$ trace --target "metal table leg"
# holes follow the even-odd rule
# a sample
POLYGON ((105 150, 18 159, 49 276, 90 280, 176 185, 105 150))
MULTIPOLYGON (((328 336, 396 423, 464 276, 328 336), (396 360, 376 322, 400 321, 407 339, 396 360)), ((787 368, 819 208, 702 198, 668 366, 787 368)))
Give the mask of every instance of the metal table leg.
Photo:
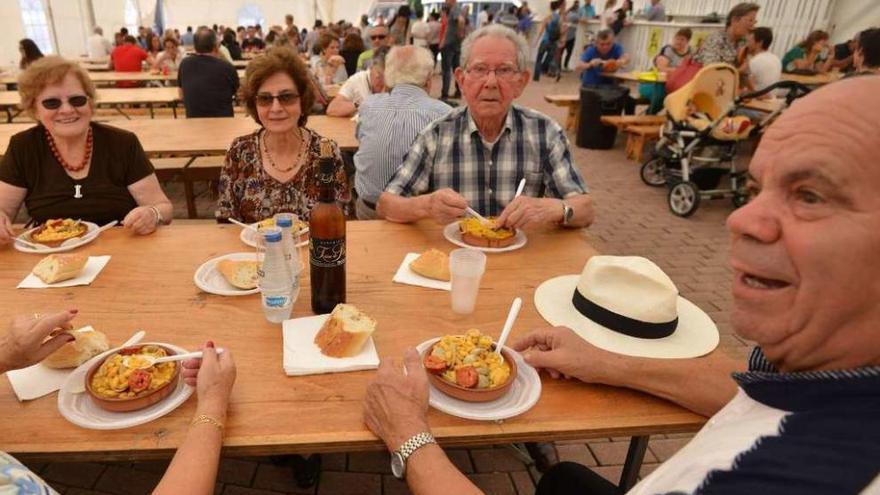
POLYGON ((625 462, 618 487, 624 492, 629 491, 636 483, 648 444, 649 436, 633 436, 631 439, 625 462))

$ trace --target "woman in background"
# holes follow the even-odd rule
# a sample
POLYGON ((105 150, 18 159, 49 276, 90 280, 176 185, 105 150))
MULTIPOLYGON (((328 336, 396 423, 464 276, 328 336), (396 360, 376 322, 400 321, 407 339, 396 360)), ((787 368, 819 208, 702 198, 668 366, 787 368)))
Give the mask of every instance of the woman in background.
POLYGON ((808 35, 806 39, 788 51, 784 56, 782 60, 783 72, 806 71, 814 71, 818 73, 825 73, 830 69, 833 57, 829 56, 829 36, 827 32, 820 30, 814 30, 808 35))
POLYGON ((19 41, 19 51, 21 55, 19 66, 21 70, 27 69, 30 64, 43 57, 43 54, 39 48, 33 40, 26 38, 19 41))
POLYGON ((353 75, 357 69, 357 62, 358 58, 363 51, 365 51, 365 47, 361 35, 355 32, 351 32, 346 35, 343 41, 342 48, 340 53, 345 61, 345 68, 349 77, 353 75))

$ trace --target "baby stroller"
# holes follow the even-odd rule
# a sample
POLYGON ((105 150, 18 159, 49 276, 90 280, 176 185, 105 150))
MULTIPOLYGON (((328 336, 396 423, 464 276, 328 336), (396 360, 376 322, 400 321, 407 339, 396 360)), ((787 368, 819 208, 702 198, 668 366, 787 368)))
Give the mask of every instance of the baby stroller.
POLYGON ((688 84, 666 97, 664 105, 668 117, 652 157, 642 165, 640 173, 642 180, 648 185, 658 187, 667 185, 669 189, 667 200, 671 212, 682 217, 688 217, 698 209, 700 200, 731 197, 735 207, 743 206, 748 199, 745 187, 745 171, 737 171, 734 163, 738 142, 763 131, 795 99, 809 92, 807 87, 791 81, 781 81, 759 91, 737 97, 739 75, 735 68, 727 64, 711 64, 701 69, 688 84), (743 101, 757 98, 780 88, 789 90, 782 104, 757 124, 752 123, 746 116, 734 116, 743 101), (729 173, 730 188, 719 188, 721 177, 729 173))

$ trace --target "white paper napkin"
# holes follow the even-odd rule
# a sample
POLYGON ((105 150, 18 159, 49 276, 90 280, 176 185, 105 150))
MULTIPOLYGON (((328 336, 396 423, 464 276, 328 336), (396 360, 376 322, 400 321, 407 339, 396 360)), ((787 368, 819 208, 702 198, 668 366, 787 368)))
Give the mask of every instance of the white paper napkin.
MULTIPOLYGON (((20 401, 32 400, 46 395, 59 389, 70 373, 77 368, 57 369, 51 368, 46 366, 41 363, 38 363, 29 367, 17 370, 8 371, 7 376, 16 395, 20 401)), ((80 331, 92 328, 91 326, 85 326, 80 331)))
POLYGON ((366 370, 378 368, 379 360, 372 337, 369 338, 358 355, 346 358, 335 358, 326 356, 321 353, 320 349, 314 342, 314 338, 330 314, 313 316, 283 321, 283 365, 286 375, 294 376, 366 370))
POLYGON ((399 267, 393 278, 393 282, 424 287, 434 289, 451 291, 451 282, 432 279, 419 275, 411 270, 410 265, 414 260, 420 256, 420 253, 408 253, 399 267))
POLYGON ((16 288, 56 288, 68 287, 91 284, 98 275, 110 260, 111 256, 107 255, 105 256, 90 256, 86 264, 80 274, 75 278, 52 284, 46 284, 31 272, 16 288))

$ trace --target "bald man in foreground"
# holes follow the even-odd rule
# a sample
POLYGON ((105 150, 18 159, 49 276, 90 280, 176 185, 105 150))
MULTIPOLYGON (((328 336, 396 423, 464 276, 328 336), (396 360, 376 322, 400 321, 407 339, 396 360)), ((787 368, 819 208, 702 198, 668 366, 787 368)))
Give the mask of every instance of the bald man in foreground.
MULTIPOLYGON (((629 492, 633 494, 880 494, 880 213, 880 140, 875 123, 880 111, 880 76, 867 76, 830 84, 797 102, 767 130, 749 166, 751 202, 731 214, 726 224, 731 232, 731 265, 734 271, 732 324, 738 335, 757 343, 746 367, 718 352, 693 360, 663 360, 620 356, 594 347, 566 328, 537 329, 514 345, 529 363, 553 376, 636 389, 657 395, 712 417, 694 439, 629 492)), ((384 360, 365 398, 365 422, 390 448, 395 474, 402 472, 414 494, 481 493, 464 475, 460 474, 432 439, 427 421, 428 379, 414 348, 405 355, 406 375, 384 360)), ((585 467, 564 462, 543 475, 536 494, 621 494, 621 490, 585 467)))

